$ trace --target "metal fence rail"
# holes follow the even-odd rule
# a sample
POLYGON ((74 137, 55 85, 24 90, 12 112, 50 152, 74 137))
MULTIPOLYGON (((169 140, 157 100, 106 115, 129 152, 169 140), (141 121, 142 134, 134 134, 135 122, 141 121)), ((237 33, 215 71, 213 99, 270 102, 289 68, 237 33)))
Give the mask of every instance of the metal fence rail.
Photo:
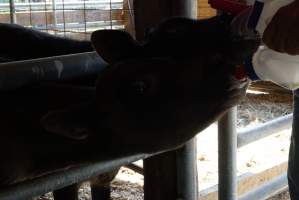
POLYGON ((53 191, 75 183, 83 181, 103 173, 108 172, 112 169, 124 165, 126 165, 132 162, 149 157, 151 155, 145 154, 136 154, 138 155, 118 156, 104 158, 100 161, 96 163, 89 163, 84 166, 76 168, 69 169, 65 171, 58 172, 35 179, 31 181, 26 181, 16 185, 0 190, 0 200, 20 200, 29 199, 35 196, 42 195, 50 191, 53 191), (42 185, 44 187, 39 187, 42 185))
POLYGON ((60 56, 29 60, 13 62, 5 63, 0 64, 0 90, 8 90, 17 88, 39 82, 44 81, 60 81, 89 76, 92 75, 97 74, 103 70, 107 65, 102 58, 98 56, 96 52, 89 52, 87 53, 83 53, 60 56))
POLYGON ((241 131, 235 135, 236 129, 234 125, 235 121, 235 117, 237 110, 234 108, 227 113, 221 120, 220 124, 222 124, 222 126, 218 128, 218 137, 223 138, 221 136, 223 130, 230 130, 230 133, 225 135, 227 141, 226 145, 219 145, 218 157, 225 158, 230 162, 229 165, 219 165, 219 180, 223 180, 225 181, 220 181, 218 186, 219 190, 218 200, 231 200, 235 199, 244 200, 263 200, 287 188, 287 184, 286 173, 266 183, 259 187, 255 188, 237 199, 235 191, 237 191, 237 184, 233 184, 237 181, 236 171, 237 163, 235 158, 236 156, 236 149, 232 151, 227 150, 232 148, 231 145, 237 143, 238 148, 245 145, 249 144, 260 139, 276 133, 285 129, 291 128, 292 118, 292 114, 287 115, 270 121, 261 125, 252 128, 248 128, 241 131), (221 192, 220 188, 226 188, 225 192, 221 192))
POLYGON ((260 187, 256 188, 249 192, 243 195, 238 199, 240 200, 263 200, 269 198, 274 195, 279 193, 286 189, 287 189, 287 175, 288 174, 284 173, 283 174, 265 183, 261 186, 260 187))
POLYGON ((288 115, 280 117, 263 124, 250 128, 244 129, 238 132, 238 139, 237 144, 238 142, 238 147, 241 147, 250 143, 258 140, 276 133, 291 127, 292 124, 293 114, 288 114, 288 115))

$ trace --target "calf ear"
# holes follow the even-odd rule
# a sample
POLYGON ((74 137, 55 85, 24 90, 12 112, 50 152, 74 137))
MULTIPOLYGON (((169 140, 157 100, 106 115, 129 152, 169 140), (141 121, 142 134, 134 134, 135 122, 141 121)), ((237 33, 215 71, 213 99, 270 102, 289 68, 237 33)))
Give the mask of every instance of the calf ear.
POLYGON ((103 59, 109 63, 111 63, 134 56, 134 54, 138 52, 137 50, 140 46, 136 40, 134 40, 130 34, 124 31, 116 30, 99 30, 94 32, 93 32, 91 36, 91 40, 94 47, 97 52, 103 59))
POLYGON ((81 104, 80 106, 78 106, 62 110, 51 111, 41 118, 40 123, 43 128, 49 133, 55 134, 64 137, 75 140, 82 140, 87 139, 90 134, 92 133, 91 123, 92 122, 88 120, 91 119, 90 113, 86 110, 86 105, 82 106, 81 104))

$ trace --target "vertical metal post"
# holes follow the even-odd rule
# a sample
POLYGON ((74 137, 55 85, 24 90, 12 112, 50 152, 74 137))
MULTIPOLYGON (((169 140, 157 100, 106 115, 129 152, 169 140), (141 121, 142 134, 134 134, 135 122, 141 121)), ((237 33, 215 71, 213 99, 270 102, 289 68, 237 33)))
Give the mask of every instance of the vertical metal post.
POLYGON ((57 18, 56 13, 57 8, 56 4, 56 0, 52 0, 52 11, 53 15, 52 13, 53 17, 53 25, 55 32, 56 35, 57 22, 57 18))
POLYGON ((173 11, 172 15, 175 16, 186 16, 190 18, 197 18, 198 1, 196 0, 172 0, 172 11, 173 11))
POLYGON ((236 165, 237 149, 237 140, 236 125, 237 107, 234 107, 225 114, 218 123, 218 171, 219 177, 218 200, 237 200, 237 169, 236 165))
MULTIPOLYGON (((177 187, 178 197, 185 200, 198 200, 198 188, 197 165, 197 161, 196 157, 197 153, 196 148, 197 144, 196 142, 196 138, 193 139, 186 143, 182 148, 178 149, 176 153, 177 169, 177 187)), ((197 18, 197 0, 173 0, 172 5, 172 16, 186 16, 192 18, 197 18)))
POLYGON ((9 0, 10 12, 10 23, 15 24, 13 23, 17 23, 16 17, 16 13, 14 0, 9 0))
MULTIPOLYGON (((197 178, 196 153, 196 141, 193 139, 180 149, 175 152, 170 152, 165 155, 159 155, 146 160, 144 163, 145 175, 145 199, 153 199, 157 200, 162 199, 179 199, 181 198, 185 200, 198 200, 197 178), (159 186, 163 184, 163 190, 160 194, 159 186), (172 177, 168 175, 172 173, 172 177), (176 181, 175 185, 172 184, 176 181), (164 190, 165 187, 168 191, 164 190), (150 193, 156 193, 154 194, 148 194, 150 193), (163 169, 165 172, 162 173, 163 169), (168 179, 168 181, 164 180, 168 179)), ((143 0, 133 1, 135 10, 134 9, 136 37, 138 40, 142 40, 147 29, 157 24, 164 19, 173 16, 186 16, 192 18, 197 18, 197 0, 153 0, 149 1, 143 0)))
POLYGON ((176 154, 177 170, 177 183, 178 197, 185 200, 198 200, 198 186, 197 165, 197 161, 196 157, 197 153, 196 148, 197 147, 196 138, 195 138, 190 141, 186 143, 184 147, 178 150, 177 150, 176 154))

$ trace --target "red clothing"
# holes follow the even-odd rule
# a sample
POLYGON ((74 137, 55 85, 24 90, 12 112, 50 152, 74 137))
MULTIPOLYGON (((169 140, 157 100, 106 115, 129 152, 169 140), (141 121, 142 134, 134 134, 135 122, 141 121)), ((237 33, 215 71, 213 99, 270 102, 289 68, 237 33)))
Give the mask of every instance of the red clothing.
POLYGON ((246 3, 246 1, 230 0, 209 0, 209 5, 210 3, 211 7, 222 11, 234 14, 238 14, 239 13, 243 10, 249 7, 246 3))

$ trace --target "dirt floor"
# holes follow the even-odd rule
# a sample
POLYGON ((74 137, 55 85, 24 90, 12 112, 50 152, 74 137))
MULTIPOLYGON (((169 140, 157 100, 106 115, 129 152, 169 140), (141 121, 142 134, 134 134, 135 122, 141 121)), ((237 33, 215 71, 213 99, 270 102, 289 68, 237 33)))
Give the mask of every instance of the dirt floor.
MULTIPOLYGON (((238 162, 237 164, 238 176, 241 177, 247 174, 256 174, 274 166, 278 165, 287 161, 290 137, 290 129, 287 129, 278 133, 247 145, 238 149, 237 156, 238 162)), ((279 95, 275 94, 257 94, 250 90, 249 92, 244 100, 238 107, 238 117, 237 126, 238 130, 258 125, 278 117, 288 114, 292 112, 292 95, 288 94, 283 94, 279 95)), ((197 136, 198 144, 198 161, 199 191, 204 191, 208 190, 217 184, 217 176, 218 171, 217 166, 218 153, 217 144, 217 125, 213 124, 206 130, 201 133, 197 136)), ((274 200, 283 199, 280 195, 270 200, 274 200)), ((284 195, 285 199, 288 199, 288 194, 284 195)))
POLYGON ((272 197, 267 199, 268 200, 290 200, 288 191, 285 191, 272 197))
MULTIPOLYGON (((243 174, 250 173, 257 173, 277 164, 279 164, 286 161, 289 147, 290 129, 288 129, 241 148, 238 151, 238 175, 242 176, 243 174)), ((244 100, 238 107, 238 120, 237 124, 238 130, 260 124, 280 116, 285 115, 292 112, 292 96, 289 94, 283 94, 279 95, 275 94, 256 94, 251 91, 244 100)), ((197 136, 198 146, 198 161, 199 190, 202 191, 211 188, 217 184, 217 125, 214 124, 197 136)), ((112 200, 143 200, 143 177, 140 175, 126 168, 122 168, 112 185, 112 200)), ((90 191, 88 184, 84 184, 80 190, 80 200, 90 200, 90 191)), ((267 200, 289 200, 287 191, 267 200)), ((39 200, 47 200, 52 199, 50 192, 49 194, 39 198, 39 200)))

